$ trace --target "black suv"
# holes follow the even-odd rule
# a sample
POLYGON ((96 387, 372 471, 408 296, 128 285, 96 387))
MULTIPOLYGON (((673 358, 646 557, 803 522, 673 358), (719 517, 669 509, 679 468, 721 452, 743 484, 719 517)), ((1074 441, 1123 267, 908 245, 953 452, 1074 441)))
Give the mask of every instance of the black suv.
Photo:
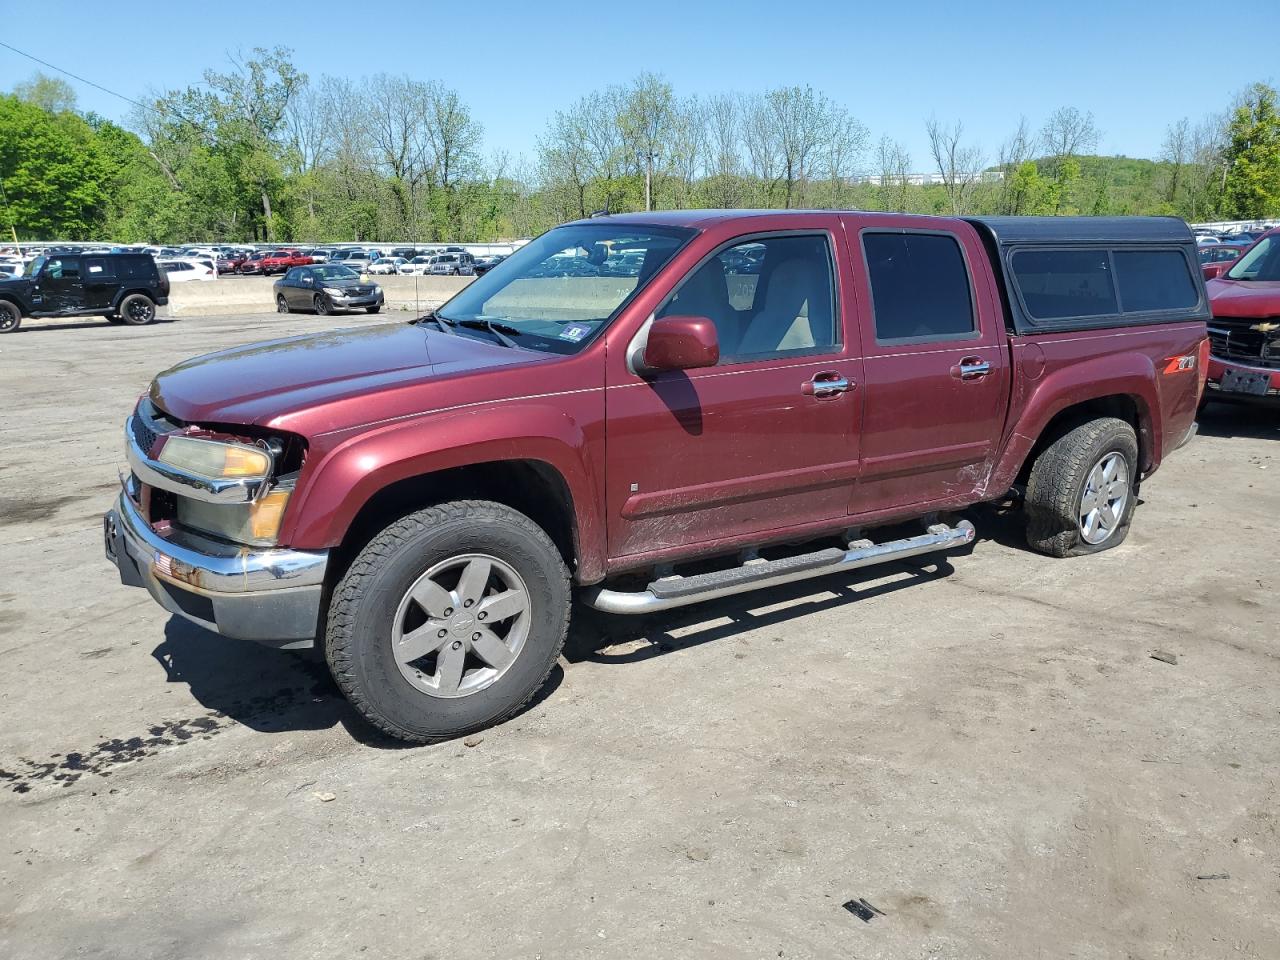
POLYGON ((113 323, 136 325, 150 324, 156 317, 156 306, 167 304, 170 287, 168 278, 150 254, 122 253, 118 254, 53 254, 40 256, 30 262, 20 277, 0 281, 0 333, 17 331, 23 317, 101 315, 113 323))

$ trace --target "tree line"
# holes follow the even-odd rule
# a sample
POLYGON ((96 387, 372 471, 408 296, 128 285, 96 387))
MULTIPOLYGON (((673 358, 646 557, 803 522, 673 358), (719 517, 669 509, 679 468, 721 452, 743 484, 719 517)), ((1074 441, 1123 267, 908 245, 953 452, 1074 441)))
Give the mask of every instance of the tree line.
POLYGON ((662 76, 650 73, 589 93, 549 118, 531 159, 483 152, 484 130, 460 94, 441 82, 394 75, 309 78, 292 64, 290 50, 278 48, 231 57, 224 70, 206 70, 200 85, 153 95, 121 125, 78 109, 74 91, 66 82, 38 74, 0 98, 0 228, 14 228, 22 239, 113 239, 125 242, 483 240, 529 236, 570 218, 647 208, 810 207, 958 214, 1175 214, 1192 221, 1280 216, 1280 122, 1276 89, 1259 82, 1247 87, 1219 115, 1172 120, 1158 158, 1099 157, 1100 133, 1091 114, 1063 105, 1035 124, 1023 117, 993 150, 973 140, 961 120, 930 117, 924 124, 929 155, 914 157, 890 135, 875 137, 844 105, 809 87, 787 86, 758 93, 680 96, 662 76), (921 171, 931 174, 928 183, 912 182, 921 171))

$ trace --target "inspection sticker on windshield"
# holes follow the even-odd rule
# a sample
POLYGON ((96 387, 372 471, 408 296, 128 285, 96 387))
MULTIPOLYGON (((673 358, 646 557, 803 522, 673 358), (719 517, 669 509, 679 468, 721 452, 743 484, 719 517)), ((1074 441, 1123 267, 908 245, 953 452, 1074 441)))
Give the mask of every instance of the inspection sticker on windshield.
POLYGON ((579 342, 592 331, 588 325, 574 323, 566 326, 559 332, 558 337, 572 342, 579 342))

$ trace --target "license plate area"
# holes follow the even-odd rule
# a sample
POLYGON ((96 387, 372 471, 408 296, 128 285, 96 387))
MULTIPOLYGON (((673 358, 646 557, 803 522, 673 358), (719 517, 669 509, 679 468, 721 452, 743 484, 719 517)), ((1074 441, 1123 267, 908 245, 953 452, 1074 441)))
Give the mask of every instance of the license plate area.
POLYGON ((1220 389, 1224 392, 1261 396, 1267 395, 1270 384, 1270 377, 1268 373, 1231 370, 1225 370, 1219 383, 1220 389))

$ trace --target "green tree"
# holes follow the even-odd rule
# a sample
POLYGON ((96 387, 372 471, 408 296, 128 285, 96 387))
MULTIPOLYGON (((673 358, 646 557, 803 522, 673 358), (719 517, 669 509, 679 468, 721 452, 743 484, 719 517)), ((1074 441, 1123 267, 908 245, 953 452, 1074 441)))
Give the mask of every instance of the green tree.
POLYGON ((1226 148, 1224 152, 1225 176, 1223 187, 1224 211, 1227 217, 1235 219, 1256 219, 1280 215, 1280 117, 1277 113, 1277 90, 1265 84, 1257 83, 1248 89, 1231 117, 1226 148))
POLYGON ((77 115, 70 113, 53 115, 33 104, 20 101, 16 96, 0 96, 0 176, 7 201, 0 216, 0 224, 13 226, 24 239, 90 239, 100 228, 107 200, 106 183, 109 171, 104 163, 91 128, 77 115))

